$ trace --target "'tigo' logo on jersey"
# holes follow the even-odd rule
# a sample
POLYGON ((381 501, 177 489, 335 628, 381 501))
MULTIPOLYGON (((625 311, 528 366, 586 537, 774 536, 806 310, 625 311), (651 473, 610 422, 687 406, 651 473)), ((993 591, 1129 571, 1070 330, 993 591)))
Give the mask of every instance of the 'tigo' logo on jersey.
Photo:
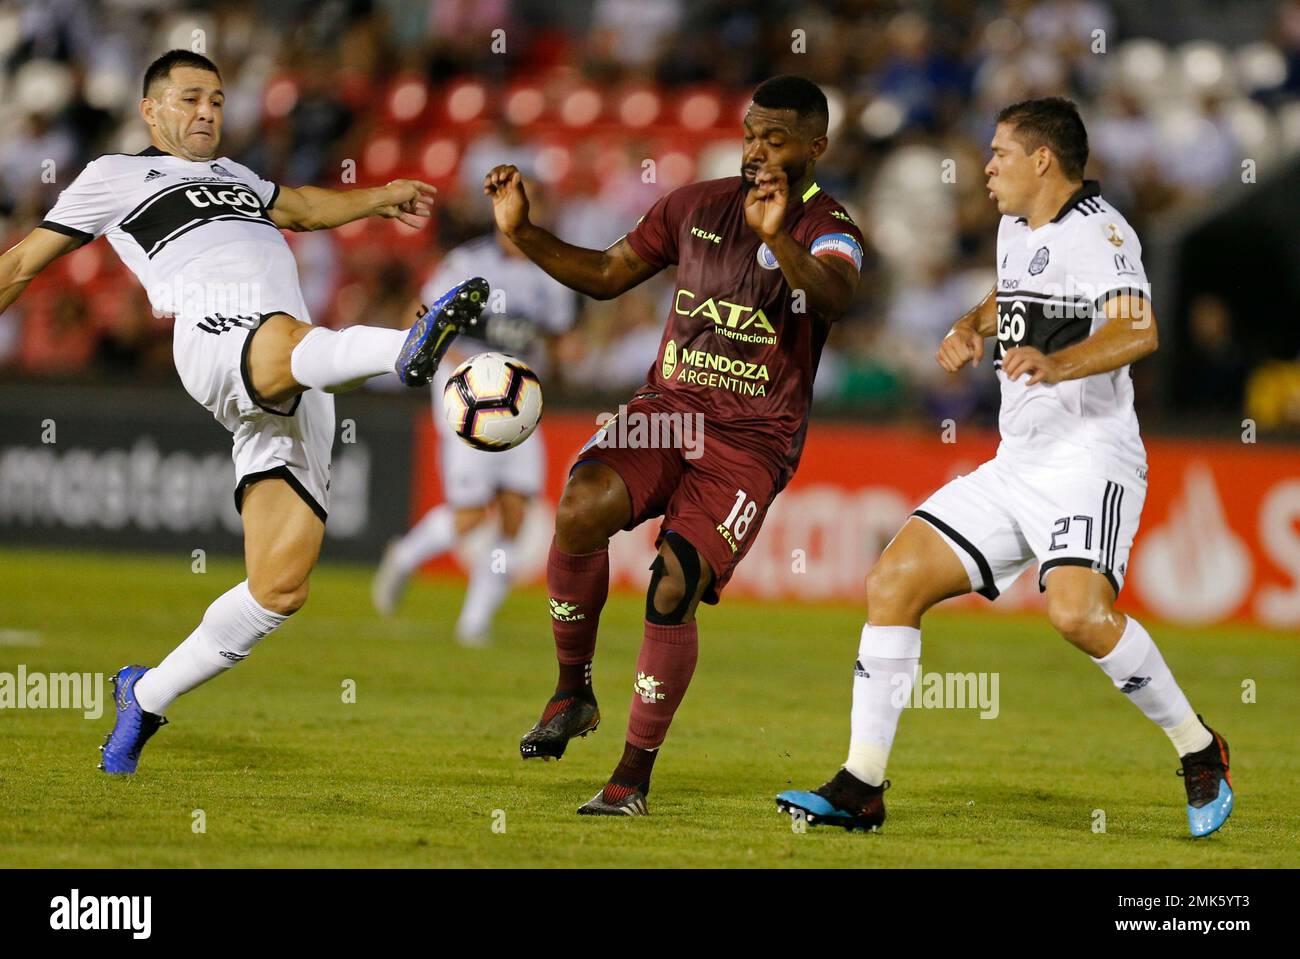
POLYGON ((184 194, 192 205, 206 211, 214 207, 218 207, 251 217, 261 217, 263 212, 261 201, 251 189, 243 186, 228 186, 214 189, 205 185, 200 185, 184 190, 184 194))
POLYGON ((998 304, 997 319, 997 338, 1003 351, 1019 345, 1024 341, 1027 330, 1026 306, 1024 302, 1017 301, 1008 305, 1005 309, 1003 304, 998 304))

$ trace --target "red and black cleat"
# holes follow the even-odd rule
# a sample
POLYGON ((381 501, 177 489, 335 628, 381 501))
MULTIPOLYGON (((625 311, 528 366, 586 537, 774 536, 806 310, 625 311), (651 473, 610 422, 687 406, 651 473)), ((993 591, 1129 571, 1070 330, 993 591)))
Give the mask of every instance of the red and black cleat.
POLYGON ((541 758, 545 760, 561 759, 571 738, 583 737, 597 729, 601 718, 595 698, 588 695, 567 693, 554 695, 547 705, 538 723, 521 738, 520 751, 522 759, 541 758))
POLYGON ((646 797, 647 787, 640 787, 619 783, 611 782, 576 811, 579 815, 594 816, 648 816, 646 797))

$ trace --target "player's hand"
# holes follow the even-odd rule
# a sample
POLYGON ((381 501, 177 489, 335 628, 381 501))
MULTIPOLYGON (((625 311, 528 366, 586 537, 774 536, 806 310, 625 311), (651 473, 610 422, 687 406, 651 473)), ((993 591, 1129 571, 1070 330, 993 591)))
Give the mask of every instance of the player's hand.
POLYGON ((522 175, 515 165, 498 165, 488 172, 484 181, 484 193, 492 199, 494 217, 498 230, 508 237, 528 222, 529 202, 524 188, 522 175))
POLYGON ((747 193, 744 202, 744 214, 747 225, 765 242, 770 242, 782 231, 789 187, 785 171, 777 169, 760 169, 756 176, 756 183, 747 193))
POLYGON ((1002 361, 1002 369, 1009 379, 1016 380, 1021 374, 1029 374, 1026 384, 1031 386, 1041 382, 1051 384, 1061 381, 1064 377, 1060 364, 1049 355, 1045 355, 1033 347, 1015 347, 1005 352, 1002 361))
POLYGON ((389 182, 384 189, 387 194, 376 211, 377 215, 387 218, 396 219, 409 226, 416 228, 421 226, 421 220, 429 218, 432 214, 437 189, 430 184, 415 180, 401 179, 389 182))
POLYGON ((984 337, 970 327, 958 324, 944 338, 936 355, 937 362, 946 372, 954 373, 961 369, 968 361, 974 366, 978 366, 984 352, 984 337))

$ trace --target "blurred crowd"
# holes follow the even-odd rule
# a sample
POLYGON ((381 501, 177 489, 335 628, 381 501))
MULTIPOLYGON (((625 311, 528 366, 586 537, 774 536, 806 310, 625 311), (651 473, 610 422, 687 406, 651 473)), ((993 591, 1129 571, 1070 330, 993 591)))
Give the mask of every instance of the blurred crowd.
MULTIPOLYGON (((738 173, 741 115, 753 85, 772 74, 800 73, 822 84, 832 103, 831 149, 818 167, 818 182, 852 212, 870 242, 860 293, 849 315, 834 328, 816 385, 820 404, 883 413, 990 417, 997 406, 990 376, 943 376, 932 359, 939 337, 992 286, 997 215, 982 185, 993 118, 1004 104, 1030 96, 1064 94, 1080 103, 1093 149, 1088 172, 1143 236, 1177 214, 1206 206, 1251 157, 1263 179, 1300 153, 1300 1, 1160 3, 1046 0, 887 2, 880 0, 549 0, 226 0, 218 4, 155 0, 0 0, 0 230, 8 246, 34 226, 86 161, 103 152, 137 152, 149 143, 136 109, 143 66, 167 48, 196 48, 219 63, 227 95, 223 152, 286 185, 365 185, 413 175, 440 187, 436 223, 418 233, 389 221, 363 221, 338 231, 291 236, 314 321, 336 327, 359 323, 404 326, 404 311, 445 250, 492 228, 481 177, 495 163, 515 162, 546 192, 543 221, 569 243, 603 248, 632 226, 658 196, 683 182, 738 173)), ((0 369, 7 375, 170 375, 170 331, 105 243, 98 241, 59 261, 0 321, 0 369)), ((615 302, 582 304, 576 328, 556 342, 548 389, 621 395, 639 383, 654 357, 673 280, 663 274, 615 302)), ((1213 388, 1212 409, 1239 412, 1252 366, 1269 359, 1232 350, 1235 316, 1226 300, 1194 303, 1188 375, 1213 388)))

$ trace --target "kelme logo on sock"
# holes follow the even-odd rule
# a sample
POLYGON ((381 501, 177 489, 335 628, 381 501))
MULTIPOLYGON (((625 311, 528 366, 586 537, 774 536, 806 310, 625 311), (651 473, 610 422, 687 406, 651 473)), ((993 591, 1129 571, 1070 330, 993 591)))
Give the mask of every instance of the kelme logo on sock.
POLYGON ((654 676, 639 671, 634 687, 634 692, 639 695, 643 703, 650 704, 665 699, 665 694, 657 692, 658 687, 663 686, 662 682, 656 680, 654 676))
POLYGON ((561 622, 570 622, 583 620, 586 618, 585 613, 577 613, 578 604, 559 601, 551 597, 549 601, 551 614, 554 619, 561 622))

